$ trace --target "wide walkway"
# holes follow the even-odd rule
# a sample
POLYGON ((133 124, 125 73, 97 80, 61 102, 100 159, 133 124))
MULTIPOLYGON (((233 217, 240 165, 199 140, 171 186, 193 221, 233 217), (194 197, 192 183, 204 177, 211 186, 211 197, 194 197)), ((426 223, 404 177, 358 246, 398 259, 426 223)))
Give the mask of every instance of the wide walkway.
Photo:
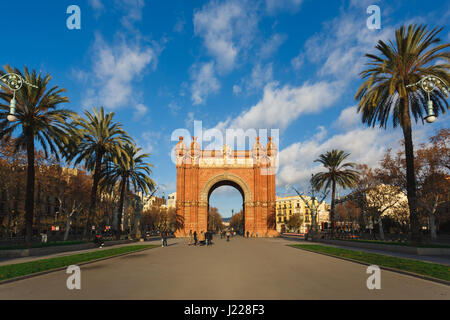
POLYGON ((229 243, 217 236, 212 247, 200 247, 188 246, 184 239, 169 239, 169 247, 152 249, 120 257, 81 266, 82 289, 71 291, 66 288, 67 273, 61 271, 0 285, 0 299, 252 299, 423 299, 450 299, 450 286, 388 271, 381 271, 381 290, 368 290, 366 286, 366 266, 285 246, 293 242, 280 239, 254 239, 233 238, 229 243))

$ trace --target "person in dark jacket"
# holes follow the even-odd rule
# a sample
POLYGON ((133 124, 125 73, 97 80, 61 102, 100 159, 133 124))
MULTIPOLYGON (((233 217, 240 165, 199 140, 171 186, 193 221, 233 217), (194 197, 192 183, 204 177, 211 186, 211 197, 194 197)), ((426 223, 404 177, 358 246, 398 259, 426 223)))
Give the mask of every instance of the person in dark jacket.
POLYGON ((212 232, 207 232, 206 235, 207 241, 207 245, 212 245, 212 234, 213 236, 212 232))
POLYGON ((194 240, 194 245, 197 246, 198 239, 197 238, 197 233, 195 230, 193 234, 194 240))
POLYGON ((162 238, 163 244, 162 243, 163 248, 164 246, 168 246, 167 242, 167 238, 168 236, 167 232, 163 232, 162 234, 162 238))

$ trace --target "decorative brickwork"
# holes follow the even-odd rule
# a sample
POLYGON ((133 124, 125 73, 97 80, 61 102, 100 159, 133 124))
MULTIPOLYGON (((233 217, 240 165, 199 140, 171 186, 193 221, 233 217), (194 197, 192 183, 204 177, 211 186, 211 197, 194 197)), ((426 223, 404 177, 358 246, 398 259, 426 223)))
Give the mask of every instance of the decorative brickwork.
POLYGON ((177 174, 177 189, 176 202, 177 214, 184 218, 184 227, 176 231, 176 237, 183 237, 188 236, 190 230, 199 232, 207 230, 207 215, 210 195, 216 188, 225 185, 231 185, 241 192, 244 202, 245 234, 248 230, 251 236, 268 237, 278 236, 275 227, 275 183, 276 147, 270 138, 266 148, 263 147, 258 138, 251 151, 239 150, 232 150, 226 145, 220 150, 201 150, 195 136, 189 148, 185 144, 181 136, 175 150, 177 174))

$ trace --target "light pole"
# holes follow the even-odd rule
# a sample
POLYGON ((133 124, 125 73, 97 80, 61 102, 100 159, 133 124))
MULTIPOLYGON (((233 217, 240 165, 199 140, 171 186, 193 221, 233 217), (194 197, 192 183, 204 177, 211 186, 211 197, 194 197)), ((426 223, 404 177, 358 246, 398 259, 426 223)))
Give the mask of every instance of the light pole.
POLYGON ((417 82, 406 86, 407 88, 421 85, 419 86, 427 93, 428 97, 427 110, 427 115, 425 119, 428 123, 432 123, 435 121, 436 117, 433 110, 433 102, 430 98, 431 92, 436 88, 442 91, 448 97, 448 88, 447 84, 443 80, 438 77, 432 75, 428 75, 423 77, 417 82))
POLYGON ((10 111, 7 117, 8 121, 13 122, 17 121, 18 120, 16 116, 15 117, 16 106, 16 102, 17 102, 15 98, 16 94, 16 91, 20 90, 22 87, 24 83, 31 87, 38 88, 38 87, 26 81, 22 76, 15 73, 8 73, 0 77, 0 79, 12 92, 13 90, 13 97, 10 101, 10 111))

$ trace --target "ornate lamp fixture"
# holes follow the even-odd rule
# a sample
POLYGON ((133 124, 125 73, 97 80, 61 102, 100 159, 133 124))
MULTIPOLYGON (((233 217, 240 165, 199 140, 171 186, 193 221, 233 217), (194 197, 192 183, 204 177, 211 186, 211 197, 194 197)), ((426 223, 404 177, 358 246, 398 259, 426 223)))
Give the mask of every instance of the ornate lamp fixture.
POLYGON ((427 111, 427 115, 425 119, 428 123, 432 123, 436 120, 436 116, 433 109, 433 102, 430 98, 430 94, 431 94, 433 90, 438 89, 442 91, 448 97, 448 88, 447 84, 443 80, 438 77, 429 75, 423 77, 418 82, 406 86, 407 88, 415 86, 420 85, 422 89, 426 92, 428 96, 427 111))
POLYGON ((15 114, 16 108, 16 104, 17 102, 15 97, 16 95, 16 91, 20 90, 22 87, 24 83, 31 87, 38 88, 38 87, 28 82, 21 76, 17 74, 13 73, 8 73, 0 77, 0 79, 12 92, 13 90, 13 97, 10 101, 10 111, 7 117, 8 121, 13 122, 14 122, 18 120, 15 114))

